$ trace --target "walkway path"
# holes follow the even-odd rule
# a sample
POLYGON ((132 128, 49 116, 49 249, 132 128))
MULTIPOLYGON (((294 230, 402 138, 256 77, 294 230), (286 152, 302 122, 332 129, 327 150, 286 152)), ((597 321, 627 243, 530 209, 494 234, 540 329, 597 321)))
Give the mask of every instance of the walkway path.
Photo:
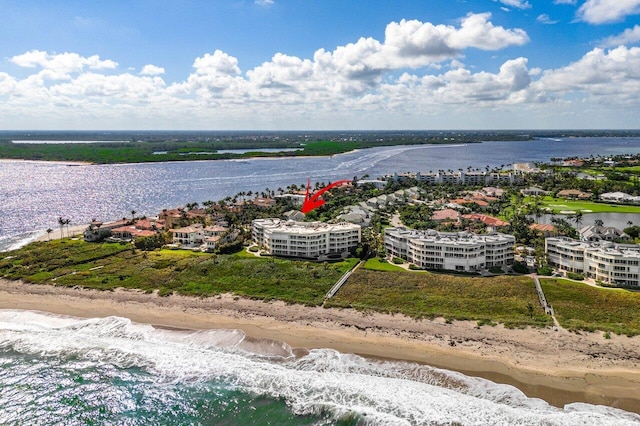
POLYGON ((354 271, 361 265, 366 261, 362 260, 361 261, 357 263, 354 267, 345 273, 328 292, 324 300, 326 300, 332 297, 338 292, 341 287, 347 280, 354 271))
POLYGON ((551 315, 555 327, 560 328, 560 325, 555 316, 553 308, 547 301, 539 280, 537 274, 531 274, 531 276, 534 281, 541 305, 547 314, 551 315))

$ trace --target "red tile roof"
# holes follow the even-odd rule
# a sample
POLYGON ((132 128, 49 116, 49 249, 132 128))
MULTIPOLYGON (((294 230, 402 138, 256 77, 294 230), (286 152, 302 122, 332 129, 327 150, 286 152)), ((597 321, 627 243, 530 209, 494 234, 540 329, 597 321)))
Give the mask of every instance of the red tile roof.
POLYGON ((498 218, 482 214, 472 213, 474 214, 470 214, 464 215, 461 217, 471 220, 475 221, 479 221, 483 223, 488 226, 499 227, 509 226, 511 224, 498 218))

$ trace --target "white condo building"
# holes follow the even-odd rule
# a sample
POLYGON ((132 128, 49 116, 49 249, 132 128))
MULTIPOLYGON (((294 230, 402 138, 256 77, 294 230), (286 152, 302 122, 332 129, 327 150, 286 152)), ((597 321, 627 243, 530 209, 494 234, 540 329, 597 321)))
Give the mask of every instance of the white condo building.
POLYGON ((422 268, 429 269, 439 269, 463 271, 477 271, 494 266, 513 264, 515 237, 507 234, 496 233, 483 235, 465 232, 453 233, 438 232, 434 230, 420 231, 399 227, 397 228, 386 228, 384 237, 385 247, 388 253, 394 256, 403 258, 422 268))
POLYGON ((318 258, 322 256, 336 254, 343 254, 357 247, 361 240, 361 226, 346 222, 335 224, 330 224, 319 222, 298 222, 291 220, 286 221, 271 218, 269 219, 257 219, 252 222, 252 237, 255 242, 266 249, 268 253, 273 255, 308 258, 318 258))
POLYGON ((640 286, 640 246, 632 244, 616 244, 604 241, 596 242, 583 242, 564 237, 545 238, 545 250, 550 265, 563 270, 583 274, 587 277, 614 285, 635 286, 640 286))

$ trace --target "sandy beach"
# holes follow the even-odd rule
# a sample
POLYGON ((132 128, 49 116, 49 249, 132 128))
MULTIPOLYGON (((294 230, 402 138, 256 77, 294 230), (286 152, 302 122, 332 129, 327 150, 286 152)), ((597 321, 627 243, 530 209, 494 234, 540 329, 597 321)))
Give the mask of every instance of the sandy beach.
POLYGON ((280 302, 262 302, 225 295, 204 299, 179 296, 162 297, 131 290, 102 291, 28 284, 0 279, 0 309, 35 310, 80 317, 122 316, 140 323, 188 329, 241 329, 250 337, 284 341, 295 348, 331 348, 347 353, 354 353, 369 357, 411 361, 427 364, 514 385, 531 397, 538 397, 560 407, 567 403, 578 402, 607 405, 640 413, 640 337, 614 336, 606 340, 601 333, 571 333, 564 330, 539 329, 513 330, 498 326, 477 327, 475 323, 462 321, 448 324, 443 320, 415 320, 399 315, 363 313, 348 309, 312 308, 280 302))

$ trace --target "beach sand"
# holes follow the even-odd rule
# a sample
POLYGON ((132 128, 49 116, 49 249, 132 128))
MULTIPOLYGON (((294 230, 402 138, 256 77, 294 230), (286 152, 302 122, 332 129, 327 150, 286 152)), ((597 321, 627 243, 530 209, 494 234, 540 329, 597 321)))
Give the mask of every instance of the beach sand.
POLYGON ((252 300, 226 295, 202 299, 177 295, 165 297, 128 290, 103 291, 30 284, 0 279, 0 309, 35 310, 80 317, 122 316, 136 322, 165 327, 189 329, 241 329, 250 337, 284 341, 294 348, 331 348, 342 352, 359 354, 367 357, 411 361, 448 369, 516 386, 529 396, 543 399, 556 406, 577 402, 608 405, 640 414, 640 337, 613 336, 606 340, 601 333, 571 333, 565 330, 537 329, 507 329, 501 326, 477 326, 474 322, 458 321, 448 324, 443 320, 414 320, 404 316, 360 312, 349 309, 331 309, 252 300))

